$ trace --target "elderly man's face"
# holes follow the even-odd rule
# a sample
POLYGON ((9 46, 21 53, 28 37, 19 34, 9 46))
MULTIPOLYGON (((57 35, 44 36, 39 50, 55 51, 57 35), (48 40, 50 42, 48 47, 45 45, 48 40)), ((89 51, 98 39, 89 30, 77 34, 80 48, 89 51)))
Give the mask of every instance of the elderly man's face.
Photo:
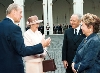
POLYGON ((77 28, 79 26, 80 22, 78 19, 78 16, 76 15, 72 15, 70 19, 70 23, 72 27, 73 28, 77 28))
POLYGON ((19 23, 22 17, 22 9, 20 8, 16 9, 18 10, 14 10, 14 21, 15 23, 19 23))

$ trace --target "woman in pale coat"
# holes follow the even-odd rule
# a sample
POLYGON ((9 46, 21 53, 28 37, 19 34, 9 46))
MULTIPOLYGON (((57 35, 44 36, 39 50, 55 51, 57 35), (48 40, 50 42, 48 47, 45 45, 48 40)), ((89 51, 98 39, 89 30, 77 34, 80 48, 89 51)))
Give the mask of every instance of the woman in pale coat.
MULTIPOLYGON (((39 44, 44 36, 42 34, 39 30, 38 32, 39 23, 43 21, 44 20, 38 20, 38 18, 35 14, 34 16, 29 17, 27 22, 27 26, 30 27, 24 34, 24 41, 26 46, 29 46, 39 44)), ((45 53, 33 55, 24 57, 25 63, 25 72, 28 73, 43 73, 43 71, 42 62, 46 54, 46 51, 43 52, 45 53)))

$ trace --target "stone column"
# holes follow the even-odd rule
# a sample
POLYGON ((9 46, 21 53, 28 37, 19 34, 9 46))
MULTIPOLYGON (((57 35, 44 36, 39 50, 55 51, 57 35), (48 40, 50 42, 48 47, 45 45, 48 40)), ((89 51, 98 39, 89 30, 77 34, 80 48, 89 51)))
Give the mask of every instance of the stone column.
POLYGON ((46 26, 47 24, 47 0, 43 0, 43 18, 44 22, 43 20, 44 24, 44 34, 47 34, 46 26))
POLYGON ((22 18, 20 22, 21 23, 17 23, 15 24, 19 24, 20 28, 21 26, 22 34, 25 32, 25 23, 24 10, 24 4, 25 0, 13 0, 14 2, 15 3, 20 5, 22 9, 22 18))
POLYGON ((73 0, 73 13, 78 13, 82 15, 83 15, 83 0, 73 0))
POLYGON ((48 0, 48 22, 50 27, 49 34, 52 35, 53 33, 53 22, 52 9, 52 4, 53 6, 52 0, 48 0))

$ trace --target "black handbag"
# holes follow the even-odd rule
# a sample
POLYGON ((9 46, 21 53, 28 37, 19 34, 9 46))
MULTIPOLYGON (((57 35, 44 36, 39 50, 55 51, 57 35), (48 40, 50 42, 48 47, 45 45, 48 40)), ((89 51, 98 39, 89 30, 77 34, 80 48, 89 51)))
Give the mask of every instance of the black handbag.
POLYGON ((48 57, 49 55, 49 58, 51 59, 47 60, 42 61, 43 67, 43 72, 51 71, 55 71, 57 69, 55 63, 54 59, 52 59, 51 58, 47 51, 46 50, 48 57))

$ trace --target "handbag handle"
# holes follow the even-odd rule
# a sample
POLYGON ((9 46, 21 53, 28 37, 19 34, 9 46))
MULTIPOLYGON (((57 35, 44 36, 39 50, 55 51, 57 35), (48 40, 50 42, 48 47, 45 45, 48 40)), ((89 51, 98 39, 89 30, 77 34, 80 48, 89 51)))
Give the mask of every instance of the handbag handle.
POLYGON ((44 52, 45 50, 47 54, 50 59, 51 59, 51 58, 48 52, 44 49, 44 52))

